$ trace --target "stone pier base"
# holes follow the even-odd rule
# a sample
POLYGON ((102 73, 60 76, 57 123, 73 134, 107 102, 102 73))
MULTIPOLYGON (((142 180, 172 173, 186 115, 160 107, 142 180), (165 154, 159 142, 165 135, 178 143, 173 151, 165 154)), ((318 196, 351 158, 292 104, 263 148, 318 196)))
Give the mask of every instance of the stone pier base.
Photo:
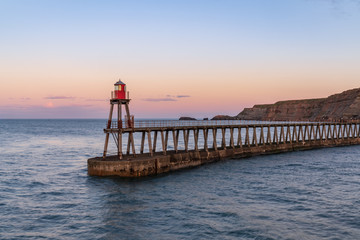
POLYGON ((306 142, 292 143, 268 144, 256 146, 246 146, 231 148, 214 150, 214 149, 187 152, 183 151, 179 151, 178 153, 168 151, 166 156, 161 153, 157 153, 150 157, 149 154, 142 154, 135 157, 129 156, 124 156, 124 159, 118 161, 117 156, 110 156, 105 159, 100 157, 88 159, 88 174, 92 176, 109 176, 132 177, 140 177, 154 175, 174 171, 180 169, 189 168, 217 161, 228 158, 241 158, 254 156, 287 152, 293 151, 306 150, 329 147, 356 145, 360 143, 360 139, 356 138, 348 138, 350 139, 329 140, 307 141, 306 142))

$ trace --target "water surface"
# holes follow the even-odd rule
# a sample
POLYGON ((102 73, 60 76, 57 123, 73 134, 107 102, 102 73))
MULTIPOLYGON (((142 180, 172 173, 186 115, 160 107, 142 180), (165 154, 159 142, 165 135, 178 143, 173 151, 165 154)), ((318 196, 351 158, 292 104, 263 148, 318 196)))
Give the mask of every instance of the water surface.
POLYGON ((191 169, 158 176, 134 180, 130 179, 92 177, 87 175, 87 158, 101 155, 104 141, 104 120, 0 120, 0 239, 360 239, 360 146, 342 147, 256 157, 239 160, 228 160, 191 169))

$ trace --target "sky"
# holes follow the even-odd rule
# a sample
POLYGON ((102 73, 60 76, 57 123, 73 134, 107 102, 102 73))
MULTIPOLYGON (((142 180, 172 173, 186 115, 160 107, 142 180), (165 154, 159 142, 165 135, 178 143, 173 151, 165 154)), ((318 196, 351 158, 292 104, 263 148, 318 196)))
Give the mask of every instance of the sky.
POLYGON ((198 118, 211 117, 220 114, 235 116, 245 108, 258 104, 273 103, 281 100, 319 98, 351 89, 360 87, 360 0, 174 0, 137 0, 131 1, 97 0, 0 0, 0 118, 108 118, 109 100, 114 83, 120 79, 127 84, 127 89, 130 93, 130 112, 137 118, 177 118, 181 116, 189 116, 198 118))

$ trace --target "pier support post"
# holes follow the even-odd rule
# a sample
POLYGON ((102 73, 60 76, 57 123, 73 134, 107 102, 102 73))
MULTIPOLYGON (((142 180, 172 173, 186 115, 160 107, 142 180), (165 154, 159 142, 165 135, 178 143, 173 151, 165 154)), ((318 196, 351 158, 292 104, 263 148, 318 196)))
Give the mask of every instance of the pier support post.
POLYGON ((195 146, 195 151, 198 151, 198 129, 196 128, 193 129, 194 135, 194 146, 195 144, 194 148, 195 146))
POLYGON ((292 141, 298 143, 299 140, 298 137, 297 127, 294 123, 293 128, 292 141))
POLYGON ((308 124, 306 124, 305 127, 305 134, 304 138, 308 137, 307 138, 307 139, 304 140, 310 141, 311 139, 310 133, 310 129, 308 128, 310 128, 308 124))
POLYGON ((134 140, 133 131, 132 131, 129 133, 130 135, 131 142, 132 150, 133 157, 136 157, 136 152, 134 140))
POLYGON ((322 124, 322 129, 321 133, 322 131, 321 136, 321 140, 327 140, 326 127, 326 125, 324 124, 322 124))
POLYGON ((130 143, 131 145, 130 131, 128 134, 127 149, 126 154, 129 155, 130 155, 130 143))
POLYGON ((273 142, 278 145, 279 143, 278 133, 277 126, 274 126, 274 133, 273 142))
POLYGON ((327 126, 328 128, 327 139, 329 139, 333 140, 333 136, 332 138, 333 132, 333 124, 332 123, 328 123, 327 126))
POLYGON ((222 136, 222 144, 221 145, 222 149, 226 149, 226 145, 225 132, 225 128, 221 128, 222 136))
POLYGON ((213 147, 216 152, 217 149, 217 141, 216 140, 217 130, 214 126, 212 129, 213 133, 213 147))
POLYGON ((179 152, 178 151, 178 143, 179 129, 178 131, 177 129, 175 134, 175 130, 172 130, 173 137, 174 147, 175 153, 179 152))
MULTIPOLYGON (((106 134, 104 148, 103 155, 103 159, 107 158, 106 157, 108 146, 109 138, 109 134, 110 134, 107 130, 106 134)), ((109 117, 107 125, 107 129, 110 129, 111 128, 112 116, 113 112, 113 108, 114 106, 112 102, 110 102, 110 108, 109 117)))
POLYGON ((267 134, 266 143, 270 145, 272 144, 271 139, 271 126, 269 126, 271 125, 267 126, 267 134))
POLYGON ((165 137, 165 151, 167 151, 168 147, 168 142, 169 132, 170 131, 166 130, 165 137))
POLYGON ((232 127, 230 127, 230 147, 234 149, 235 148, 234 143, 234 128, 232 127))
POLYGON ((241 130, 241 126, 239 126, 238 129, 238 134, 237 147, 238 145, 241 149, 242 147, 242 137, 241 130))
POLYGON ((203 129, 204 141, 204 149, 207 153, 208 151, 208 141, 207 143, 208 135, 208 129, 206 128, 203 129))
POLYGON ((256 127, 254 125, 253 130, 253 134, 252 145, 258 146, 257 135, 256 127))
POLYGON ((141 146, 140 150, 140 154, 143 154, 144 152, 145 137, 145 131, 143 131, 142 134, 141 146))
POLYGON ((165 148, 166 144, 165 143, 164 132, 165 131, 161 130, 161 137, 162 143, 163 155, 166 155, 166 146, 165 148))
POLYGON ((158 132, 156 129, 154 132, 153 149, 152 147, 154 153, 155 152, 156 152, 157 136, 158 132))
POLYGON ((280 142, 284 143, 285 144, 286 143, 284 129, 284 125, 281 125, 280 136, 280 142))
POLYGON ((149 129, 147 132, 148 138, 149 152, 150 156, 153 156, 152 144, 151 137, 151 132, 149 129))
POLYGON ((286 125, 286 129, 287 127, 286 132, 286 138, 285 142, 288 143, 286 142, 290 142, 290 144, 292 144, 292 140, 290 132, 291 132, 291 126, 290 125, 286 125))
POLYGON ((352 138, 355 138, 356 134, 355 135, 356 126, 355 128, 356 124, 351 124, 352 134, 351 132, 352 138))
POLYGON ((249 130, 249 126, 246 126, 246 130, 245 143, 246 146, 250 147, 250 143, 249 130))
POLYGON ((259 144, 261 145, 265 145, 265 140, 264 135, 263 126, 261 126, 260 131, 260 139, 259 144))
POLYGON ((189 135, 189 131, 188 129, 184 129, 183 132, 184 142, 185 148, 185 152, 188 152, 188 145, 189 135))
POLYGON ((314 125, 311 125, 310 132, 310 139, 313 139, 311 140, 316 141, 316 133, 314 125))
POLYGON ((351 138, 352 136, 351 132, 352 134, 352 124, 349 124, 347 128, 347 138, 351 138))
POLYGON ((338 124, 336 125, 337 129, 337 139, 340 139, 341 129, 341 124, 338 124))
POLYGON ((304 137, 305 139, 303 128, 303 127, 300 123, 299 130, 300 134, 299 132, 299 139, 301 136, 301 140, 303 144, 305 142, 305 141, 304 137))
POLYGON ((320 130, 321 126, 319 123, 316 125, 316 135, 315 140, 321 140, 321 128, 320 130))

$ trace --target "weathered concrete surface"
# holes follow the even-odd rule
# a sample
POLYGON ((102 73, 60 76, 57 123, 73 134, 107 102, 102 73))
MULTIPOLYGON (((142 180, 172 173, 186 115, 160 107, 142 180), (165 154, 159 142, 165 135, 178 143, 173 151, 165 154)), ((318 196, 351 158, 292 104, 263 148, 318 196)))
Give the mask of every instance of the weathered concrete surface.
POLYGON ((135 158, 128 156, 121 160, 116 160, 116 156, 108 157, 104 160, 101 158, 92 158, 88 160, 88 174, 92 176, 109 176, 132 177, 140 177, 160 174, 186 168, 190 168, 204 164, 219 161, 228 158, 241 158, 259 155, 272 154, 285 152, 314 149, 328 147, 356 145, 360 144, 360 138, 349 138, 347 139, 323 140, 290 143, 270 144, 255 146, 246 146, 219 150, 199 151, 182 152, 176 153, 172 152, 168 152, 166 156, 159 153, 153 156, 149 156, 148 154, 139 155, 135 158))

